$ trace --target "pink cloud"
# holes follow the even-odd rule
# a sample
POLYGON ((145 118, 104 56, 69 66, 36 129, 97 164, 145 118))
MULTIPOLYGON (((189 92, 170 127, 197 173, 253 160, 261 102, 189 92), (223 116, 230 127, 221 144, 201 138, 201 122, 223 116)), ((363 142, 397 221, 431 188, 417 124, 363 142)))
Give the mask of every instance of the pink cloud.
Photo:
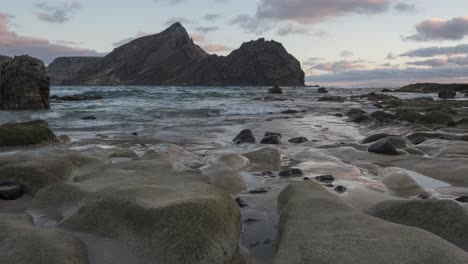
POLYGON ((210 53, 223 52, 227 52, 232 50, 233 49, 222 44, 208 44, 203 46, 204 50, 210 53))

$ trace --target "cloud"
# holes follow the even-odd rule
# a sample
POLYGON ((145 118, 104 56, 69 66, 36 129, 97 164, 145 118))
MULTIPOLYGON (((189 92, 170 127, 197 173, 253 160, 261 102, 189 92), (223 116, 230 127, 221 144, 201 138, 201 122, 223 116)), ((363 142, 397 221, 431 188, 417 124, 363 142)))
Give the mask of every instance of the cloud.
POLYGON ((59 6, 52 6, 45 2, 39 2, 34 7, 41 11, 37 12, 37 17, 41 20, 50 23, 56 23, 61 24, 69 21, 71 16, 75 14, 81 7, 80 3, 76 2, 72 2, 68 4, 64 4, 59 6))
POLYGON ((414 66, 423 66, 438 67, 447 66, 449 63, 447 59, 427 59, 429 60, 417 61, 408 62, 405 64, 409 65, 414 66))
POLYGON ((417 11, 416 7, 415 5, 402 2, 398 2, 394 5, 394 9, 400 12, 402 12, 413 13, 417 11))
POLYGON ((249 33, 253 33, 259 35, 266 31, 270 30, 274 27, 265 21, 257 18, 257 17, 246 14, 240 14, 233 18, 230 22, 230 24, 235 24, 241 27, 245 32, 249 33))
POLYGON ((397 57, 393 52, 389 52, 387 55, 386 59, 391 60, 395 60, 397 57))
POLYGON ((432 46, 434 47, 423 48, 410 51, 407 52, 400 55, 400 56, 413 57, 432 57, 442 55, 468 54, 468 44, 461 44, 456 46, 442 47, 432 46))
POLYGON ((134 36, 130 37, 117 41, 113 43, 112 42, 113 47, 118 47, 122 45, 126 44, 138 38, 145 36, 150 35, 150 33, 145 33, 147 32, 138 31, 134 36))
POLYGON ((310 67, 309 70, 314 69, 331 72, 337 72, 344 71, 352 69, 358 69, 363 68, 365 67, 364 62, 365 61, 359 60, 352 61, 348 60, 339 60, 341 61, 319 63, 310 67))
POLYGON ((458 56, 454 57, 449 57, 447 61, 452 64, 463 66, 464 66, 468 65, 468 56, 458 56))
POLYGON ((174 23, 178 22, 182 24, 192 24, 192 21, 188 19, 181 17, 172 17, 170 18, 164 22, 164 25, 167 26, 173 25, 174 23))
POLYGON ((311 35, 311 33, 307 28, 300 26, 296 26, 291 24, 287 24, 277 29, 276 34, 280 36, 285 36, 294 34, 301 35, 311 35))
POLYGON ((64 56, 102 56, 103 54, 90 49, 80 48, 70 46, 58 43, 55 40, 55 43, 43 38, 27 36, 22 36, 9 29, 9 24, 13 16, 4 13, 0 13, 0 54, 10 56, 27 54, 42 59, 47 64, 57 57, 64 56))
POLYGON ((233 50, 233 49, 229 47, 222 44, 206 44, 208 45, 203 45, 202 48, 209 53, 223 52, 227 52, 233 50))
POLYGON ((308 24, 316 23, 332 17, 342 16, 355 13, 356 14, 365 14, 380 13, 388 10, 391 0, 306 0, 296 0, 292 1, 276 0, 260 0, 256 13, 256 17, 260 19, 267 19, 279 21, 282 20, 289 20, 301 23, 308 24))
POLYGON ((308 76, 306 81, 313 82, 329 82, 333 83, 346 82, 368 82, 374 80, 404 80, 406 83, 413 79, 426 80, 438 78, 467 78, 468 66, 444 66, 446 67, 428 68, 407 68, 403 69, 385 68, 381 68, 369 70, 353 70, 331 73, 318 75, 308 76))
POLYGON ((196 30, 204 34, 208 34, 208 33, 219 30, 219 27, 215 26, 208 27, 204 27, 200 26, 201 27, 197 27, 196 30))
MULTIPOLYGON (((169 4, 173 5, 182 3, 188 1, 186 0, 163 0, 169 4)), ((162 0, 152 0, 157 3, 162 2, 162 0)))
POLYGON ((221 14, 207 14, 203 16, 203 19, 206 21, 214 21, 219 19, 220 17, 221 19, 221 14))
POLYGON ((344 50, 340 52, 340 57, 348 57, 353 56, 353 53, 350 51, 344 50))
POLYGON ((311 57, 302 62, 302 65, 305 66, 312 66, 316 65, 319 61, 323 60, 325 58, 317 57, 311 57))
POLYGON ((468 35, 468 16, 463 17, 459 17, 448 20, 444 20, 439 18, 432 18, 428 20, 422 22, 416 25, 416 29, 417 33, 413 35, 402 38, 405 40, 422 41, 420 42, 429 41, 458 40, 461 40, 468 35))
POLYGON ((191 34, 191 37, 194 42, 206 42, 206 38, 205 35, 197 33, 193 34, 191 34))

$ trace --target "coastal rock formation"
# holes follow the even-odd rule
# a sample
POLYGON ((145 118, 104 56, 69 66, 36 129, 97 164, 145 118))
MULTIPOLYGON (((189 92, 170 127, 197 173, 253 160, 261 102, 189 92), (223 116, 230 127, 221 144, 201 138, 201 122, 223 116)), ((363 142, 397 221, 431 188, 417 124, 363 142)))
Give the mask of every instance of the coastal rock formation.
POLYGON ((443 239, 428 232, 384 221, 361 213, 347 205, 340 199, 326 190, 318 184, 310 181, 291 183, 280 195, 278 200, 280 216, 279 238, 277 253, 273 264, 305 263, 331 263, 392 264, 396 263, 415 264, 421 263, 432 264, 444 263, 453 264, 460 264, 465 263, 468 256, 466 252, 443 239))
POLYGON ((6 63, 12 60, 12 58, 7 56, 0 55, 0 65, 4 63, 6 63))
POLYGON ((42 143, 58 143, 59 141, 56 136, 49 127, 47 122, 42 120, 33 120, 35 121, 19 122, 15 122, 7 123, 0 125, 0 147, 24 146, 41 144, 42 143))
POLYGON ((457 92, 452 90, 443 90, 439 92, 438 95, 440 99, 452 99, 456 98, 457 92))
POLYGON ((119 47, 101 59, 95 59, 83 65, 84 60, 76 58, 57 58, 48 68, 54 84, 59 85, 208 85, 212 86, 245 85, 268 86, 273 84, 288 86, 304 86, 304 74, 298 61, 278 42, 261 39, 245 43, 239 48, 227 56, 210 55, 194 43, 183 26, 179 23, 175 23, 167 29, 159 34, 142 37, 119 47))
POLYGON ((424 93, 437 93, 444 90, 452 90, 458 92, 468 92, 468 84, 448 84, 428 83, 419 83, 415 84, 412 84, 395 90, 395 92, 403 92, 424 93))
POLYGON ((468 232, 465 231, 468 224, 468 212, 460 205, 453 201, 447 200, 408 201, 395 201, 387 201, 377 204, 365 212, 373 216, 392 222, 408 226, 417 227, 437 235, 458 246, 468 252, 468 232))
POLYGON ((91 64, 98 63, 101 58, 99 57, 62 57, 55 59, 48 67, 48 71, 51 82, 51 85, 57 86, 62 85, 66 85, 70 82, 74 80, 78 77, 78 74, 85 65, 91 64))
POLYGON ((50 83, 46 68, 43 62, 39 60, 26 55, 22 56, 18 56, 11 60, 7 59, 2 59, 6 62, 0 64, 0 109, 7 110, 37 110, 50 109, 50 83))

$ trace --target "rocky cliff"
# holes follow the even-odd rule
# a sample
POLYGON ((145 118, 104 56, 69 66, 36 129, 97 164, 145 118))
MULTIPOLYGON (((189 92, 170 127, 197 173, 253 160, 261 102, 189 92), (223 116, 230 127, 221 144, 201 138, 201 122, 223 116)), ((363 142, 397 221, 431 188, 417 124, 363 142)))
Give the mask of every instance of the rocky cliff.
POLYGON ((19 56, 0 64, 0 109, 7 110, 37 110, 50 109, 50 83, 46 68, 41 60, 26 55, 22 56, 19 56))
POLYGON ((78 74, 82 68, 86 65, 96 63, 102 58, 99 57, 62 57, 56 59, 48 68, 49 76, 51 80, 51 85, 63 85, 68 83, 76 79, 78 74))
POLYGON ((142 37, 119 47, 105 57, 85 63, 78 58, 59 58, 49 65, 48 69, 54 85, 224 85, 271 85, 276 84, 288 86, 304 86, 304 74, 298 61, 278 42, 261 39, 245 43, 238 49, 227 56, 208 55, 204 50, 194 43, 183 26, 179 23, 175 23, 167 29, 159 34, 142 37))

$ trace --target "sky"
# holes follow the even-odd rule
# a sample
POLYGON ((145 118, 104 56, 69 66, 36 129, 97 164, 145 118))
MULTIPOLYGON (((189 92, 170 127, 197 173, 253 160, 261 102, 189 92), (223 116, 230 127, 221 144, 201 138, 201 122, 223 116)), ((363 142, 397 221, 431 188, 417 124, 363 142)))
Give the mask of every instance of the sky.
POLYGON ((226 55, 244 42, 262 37, 281 42, 288 51, 300 61, 308 83, 335 86, 345 85, 354 86, 396 86, 413 82, 468 82, 468 0, 462 0, 246 0, 72 0, 0 0, 0 55, 11 56, 25 54, 40 58, 47 64, 61 56, 103 56, 118 46, 138 37, 160 32, 175 22, 181 22, 197 44, 210 53, 226 55))

